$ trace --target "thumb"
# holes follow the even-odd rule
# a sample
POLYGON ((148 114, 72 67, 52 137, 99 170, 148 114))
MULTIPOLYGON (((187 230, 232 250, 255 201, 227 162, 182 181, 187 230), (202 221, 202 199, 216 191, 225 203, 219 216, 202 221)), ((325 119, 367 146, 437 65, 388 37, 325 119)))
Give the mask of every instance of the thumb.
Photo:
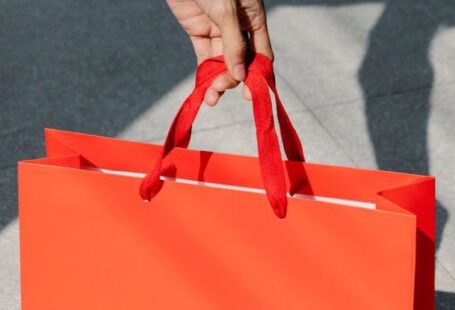
POLYGON ((247 50, 247 44, 242 33, 238 18, 236 1, 226 1, 231 4, 224 6, 219 16, 219 21, 217 24, 220 30, 223 47, 223 52, 227 68, 230 75, 237 81, 244 81, 246 77, 245 55, 247 50))

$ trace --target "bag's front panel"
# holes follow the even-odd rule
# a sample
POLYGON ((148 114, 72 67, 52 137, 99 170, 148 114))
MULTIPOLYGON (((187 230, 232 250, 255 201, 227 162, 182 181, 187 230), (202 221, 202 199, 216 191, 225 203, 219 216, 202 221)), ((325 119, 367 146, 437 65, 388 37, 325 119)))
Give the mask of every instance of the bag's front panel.
POLYGON ((405 215, 291 199, 287 219, 279 220, 269 208, 265 195, 166 182, 157 197, 147 205, 136 195, 140 179, 129 178, 67 168, 22 164, 19 170, 23 310, 56 309, 118 310, 123 309, 255 309, 268 310, 287 309, 412 309, 414 267, 415 217, 405 215))

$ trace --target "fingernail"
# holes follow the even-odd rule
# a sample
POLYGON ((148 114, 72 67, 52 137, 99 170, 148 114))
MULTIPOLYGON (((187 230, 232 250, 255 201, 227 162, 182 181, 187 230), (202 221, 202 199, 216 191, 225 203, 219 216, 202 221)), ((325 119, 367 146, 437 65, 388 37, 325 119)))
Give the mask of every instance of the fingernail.
POLYGON ((238 81, 244 81, 246 76, 246 73, 245 64, 241 63, 243 64, 236 64, 233 68, 233 72, 234 78, 238 81))

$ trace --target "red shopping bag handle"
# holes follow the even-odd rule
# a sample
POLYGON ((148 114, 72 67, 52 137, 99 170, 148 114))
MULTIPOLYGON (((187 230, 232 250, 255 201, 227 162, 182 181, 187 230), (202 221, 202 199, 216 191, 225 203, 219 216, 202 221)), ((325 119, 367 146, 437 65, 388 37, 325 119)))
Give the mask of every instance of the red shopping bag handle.
MULTIPOLYGON (((277 113, 283 143, 286 155, 289 160, 302 162, 305 160, 301 143, 293 126, 279 98, 276 87, 272 61, 262 54, 255 54, 249 63, 247 76, 245 83, 251 92, 252 96, 254 117, 256 130, 259 159, 264 186, 270 203, 277 216, 283 219, 286 215, 287 205, 286 186, 282 159, 273 119, 273 111, 268 89, 269 86, 274 94, 277 107, 277 113)), ((160 175, 163 169, 163 160, 171 152, 174 147, 187 147, 190 140, 192 126, 203 100, 205 93, 216 77, 227 72, 223 56, 218 56, 207 60, 200 64, 197 70, 195 88, 183 104, 174 119, 167 136, 160 156, 153 169, 143 180, 140 187, 140 194, 143 199, 149 201, 156 195, 161 187, 160 175)))

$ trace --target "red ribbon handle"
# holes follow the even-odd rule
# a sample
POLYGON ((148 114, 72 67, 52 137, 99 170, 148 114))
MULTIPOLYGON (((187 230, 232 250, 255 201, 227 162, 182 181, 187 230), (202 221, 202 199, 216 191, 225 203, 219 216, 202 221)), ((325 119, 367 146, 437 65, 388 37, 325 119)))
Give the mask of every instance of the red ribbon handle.
MULTIPOLYGON (((297 134, 279 98, 276 87, 272 61, 262 54, 255 54, 248 68, 248 73, 245 83, 251 92, 253 101, 253 108, 256 130, 259 159, 264 186, 270 203, 277 216, 283 219, 286 215, 287 207, 286 187, 283 163, 274 124, 272 104, 269 94, 268 87, 272 88, 277 106, 277 112, 283 144, 287 158, 292 161, 305 161, 301 144, 297 134)), ((194 90, 184 102, 177 114, 170 128, 160 156, 153 169, 143 180, 140 187, 140 194, 143 199, 150 200, 158 193, 161 186, 160 176, 163 170, 163 160, 171 152, 174 147, 187 147, 190 141, 192 126, 202 103, 205 93, 216 77, 227 72, 223 56, 218 56, 207 60, 199 65, 196 76, 196 84, 194 90)))

